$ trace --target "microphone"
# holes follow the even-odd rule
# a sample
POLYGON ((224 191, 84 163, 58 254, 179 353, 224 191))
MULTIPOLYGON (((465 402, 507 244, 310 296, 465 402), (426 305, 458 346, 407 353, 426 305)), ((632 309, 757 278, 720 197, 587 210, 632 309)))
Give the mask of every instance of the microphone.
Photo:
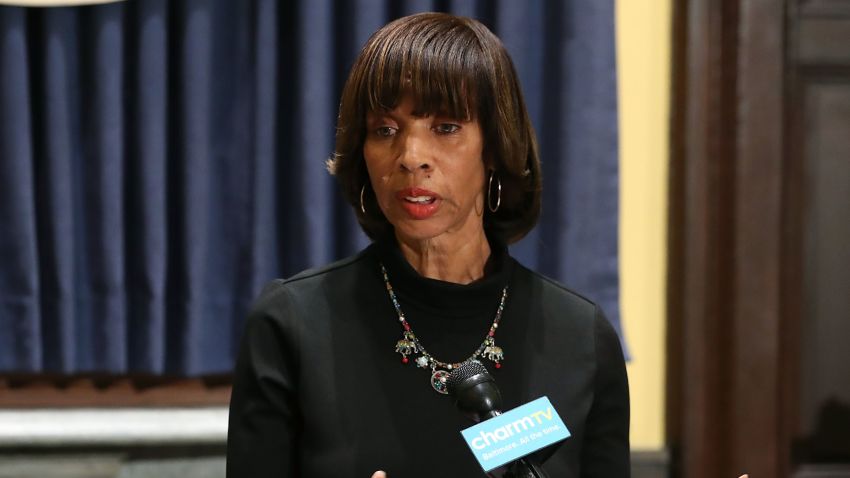
MULTIPOLYGON (((474 359, 465 362, 450 373, 446 383, 449 395, 453 397, 456 405, 462 413, 475 422, 483 421, 501 414, 502 398, 494 379, 480 361, 474 359)), ((508 468, 508 472, 504 477, 523 478, 548 478, 547 474, 531 456, 526 456, 514 461, 508 468)))
POLYGON ((481 362, 477 360, 471 360, 461 364, 458 368, 451 372, 446 383, 449 395, 455 399, 455 403, 462 413, 475 422, 479 422, 497 416, 501 414, 502 400, 500 392, 493 378, 481 362))

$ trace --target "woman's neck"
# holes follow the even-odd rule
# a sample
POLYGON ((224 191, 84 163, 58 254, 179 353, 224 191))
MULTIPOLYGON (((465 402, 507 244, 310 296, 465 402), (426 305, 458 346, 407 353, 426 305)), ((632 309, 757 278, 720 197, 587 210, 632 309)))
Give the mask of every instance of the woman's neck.
POLYGON ((484 276, 486 264, 491 252, 489 243, 483 230, 475 237, 462 240, 454 240, 447 238, 436 238, 419 241, 412 241, 397 237, 401 252, 410 265, 423 277, 461 284, 468 284, 480 279, 484 276))

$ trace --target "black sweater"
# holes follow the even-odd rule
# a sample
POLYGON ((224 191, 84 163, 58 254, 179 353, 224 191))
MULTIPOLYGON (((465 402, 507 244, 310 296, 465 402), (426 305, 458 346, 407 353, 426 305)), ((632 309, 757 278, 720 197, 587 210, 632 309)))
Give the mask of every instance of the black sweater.
POLYGON ((473 424, 458 412, 448 396, 438 394, 430 387, 430 369, 417 368, 412 357, 406 365, 394 348, 403 330, 384 286, 379 264, 383 262, 408 323, 431 355, 443 362, 462 362, 481 344, 494 318, 503 286, 509 285, 507 302, 495 339, 506 355, 499 370, 484 360, 500 388, 506 410, 546 394, 573 435, 547 453, 544 467, 551 477, 587 477, 616 478, 629 476, 629 400, 624 361, 617 335, 595 304, 514 262, 503 247, 494 247, 485 278, 467 286, 423 278, 408 264, 392 241, 373 245, 350 259, 268 284, 250 312, 236 368, 230 411, 226 475, 231 478, 289 477, 293 476, 370 478, 374 470, 386 470, 389 478, 485 476, 458 431, 473 424))

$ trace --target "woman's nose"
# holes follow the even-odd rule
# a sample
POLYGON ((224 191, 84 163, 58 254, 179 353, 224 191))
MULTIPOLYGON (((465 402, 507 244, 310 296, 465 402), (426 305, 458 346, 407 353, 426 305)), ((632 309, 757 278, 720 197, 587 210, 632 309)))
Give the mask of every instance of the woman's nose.
POLYGON ((408 133, 401 138, 402 144, 399 159, 401 169, 411 172, 419 170, 429 171, 432 167, 431 156, 427 142, 415 134, 408 133))

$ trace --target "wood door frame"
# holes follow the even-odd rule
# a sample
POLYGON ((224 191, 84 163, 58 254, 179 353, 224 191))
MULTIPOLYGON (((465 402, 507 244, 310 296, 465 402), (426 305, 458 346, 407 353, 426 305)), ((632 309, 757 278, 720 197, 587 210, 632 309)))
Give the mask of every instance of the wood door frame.
POLYGON ((784 371, 793 362, 787 332, 799 294, 788 285, 797 228, 786 180, 791 166, 786 152, 785 3, 774 0, 681 0, 674 5, 673 107, 671 116, 670 251, 668 292, 668 398, 667 435, 673 455, 673 475, 693 478, 727 476, 789 476, 791 386, 784 371))

